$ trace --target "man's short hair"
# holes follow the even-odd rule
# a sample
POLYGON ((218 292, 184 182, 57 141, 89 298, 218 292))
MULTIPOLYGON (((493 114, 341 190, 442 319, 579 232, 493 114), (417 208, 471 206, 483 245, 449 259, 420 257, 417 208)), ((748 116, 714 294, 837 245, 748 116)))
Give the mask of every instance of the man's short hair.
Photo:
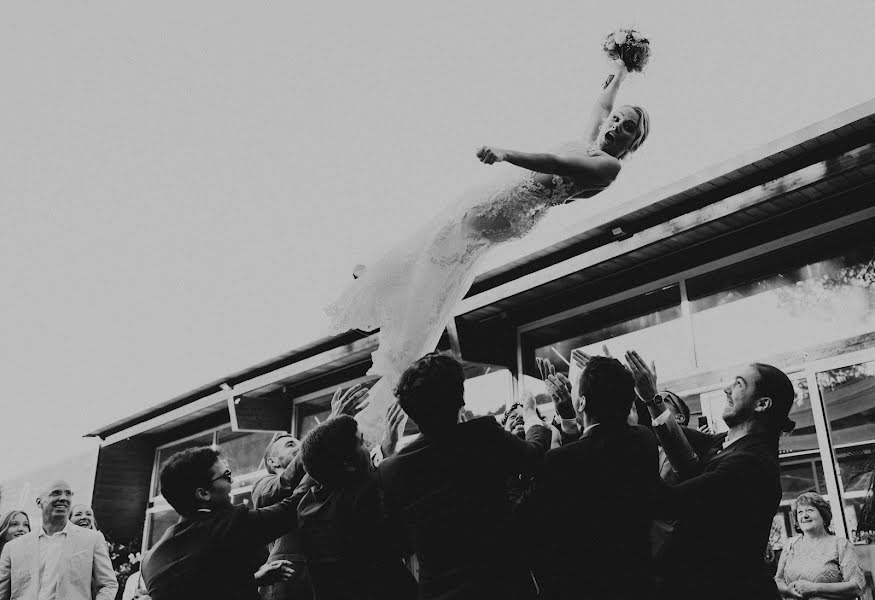
POLYGON ((276 443, 282 439, 289 438, 295 438, 289 433, 283 432, 279 432, 274 434, 270 442, 265 449, 263 457, 263 463, 269 474, 276 474, 276 469, 268 463, 268 459, 273 456, 272 451, 276 443))
POLYGON ((682 398, 675 393, 669 390, 665 390, 661 393, 665 396, 666 402, 672 404, 679 414, 683 417, 684 421, 681 425, 688 426, 690 421, 691 412, 688 406, 682 398))
POLYGON ((184 450, 172 455, 162 468, 160 475, 160 485, 161 493, 168 502, 180 515, 187 516, 195 513, 199 507, 195 494, 197 488, 204 488, 208 486, 212 468, 219 458, 219 451, 210 447, 197 447, 184 450))
POLYGON ((777 434, 791 431, 796 424, 787 417, 795 400, 795 387, 787 375, 779 369, 771 365, 760 363, 752 363, 751 367, 757 372, 758 377, 754 385, 754 393, 758 398, 767 397, 772 400, 772 404, 766 414, 766 421, 769 428, 777 434))
POLYGON ((625 423, 627 419, 636 396, 634 379, 630 371, 617 359, 600 356, 594 356, 587 363, 580 376, 579 389, 585 400, 584 412, 602 423, 609 424, 616 424, 625 423))
POLYGON ((350 461, 354 461, 358 443, 358 425, 353 417, 346 415, 340 415, 325 422, 312 429, 304 438, 301 448, 301 458, 306 471, 310 476, 325 487, 335 487, 343 478, 347 471, 347 466, 350 461))
POLYGON ((417 425, 426 434, 440 432, 457 424, 459 410, 464 404, 464 372, 461 363, 452 356, 434 351, 419 359, 402 374, 396 387, 395 394, 402 409, 417 425))

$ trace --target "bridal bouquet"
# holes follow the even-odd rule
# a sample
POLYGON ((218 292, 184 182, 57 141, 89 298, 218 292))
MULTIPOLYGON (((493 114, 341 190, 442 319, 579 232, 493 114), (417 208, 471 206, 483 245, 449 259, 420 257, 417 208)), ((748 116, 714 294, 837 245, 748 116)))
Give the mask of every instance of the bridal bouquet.
POLYGON ((622 59, 630 72, 642 72, 651 57, 650 41, 635 29, 619 29, 607 35, 603 44, 603 50, 611 60, 622 59))

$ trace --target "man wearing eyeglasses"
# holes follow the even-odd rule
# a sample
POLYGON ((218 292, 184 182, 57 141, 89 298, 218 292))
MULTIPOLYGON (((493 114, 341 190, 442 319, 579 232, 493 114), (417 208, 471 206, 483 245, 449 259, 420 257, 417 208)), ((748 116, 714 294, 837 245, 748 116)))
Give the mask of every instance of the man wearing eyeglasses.
POLYGON ((209 447, 187 449, 172 456, 161 470, 160 479, 162 495, 180 515, 180 521, 169 528, 158 542, 144 557, 141 568, 142 576, 152 600, 170 600, 194 598, 209 598, 213 600, 258 599, 257 587, 288 579, 295 573, 289 561, 275 561, 262 566, 265 545, 294 528, 297 520, 297 505, 306 488, 267 508, 251 509, 245 506, 233 506, 231 501, 232 473, 218 451, 209 447))
POLYGON ((61 481, 54 481, 46 486, 36 501, 42 515, 42 526, 4 545, 0 560, 0 600, 92 600, 111 600, 115 598, 118 586, 103 535, 97 531, 78 527, 69 521, 73 493, 68 483, 61 481))

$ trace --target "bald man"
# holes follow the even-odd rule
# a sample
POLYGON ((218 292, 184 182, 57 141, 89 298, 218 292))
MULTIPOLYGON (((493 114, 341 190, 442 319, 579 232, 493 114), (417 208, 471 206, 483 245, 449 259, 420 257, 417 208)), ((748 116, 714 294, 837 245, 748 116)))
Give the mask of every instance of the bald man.
POLYGON ((42 525, 5 545, 0 556, 0 600, 114 600, 118 587, 104 537, 99 531, 81 528, 69 521, 73 495, 70 485, 59 479, 45 486, 36 501, 42 517, 42 525))

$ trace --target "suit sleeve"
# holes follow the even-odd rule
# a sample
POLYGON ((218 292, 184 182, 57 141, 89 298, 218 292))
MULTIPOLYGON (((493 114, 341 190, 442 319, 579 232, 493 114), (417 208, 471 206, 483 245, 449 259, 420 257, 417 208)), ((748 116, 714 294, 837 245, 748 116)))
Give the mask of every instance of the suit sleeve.
POLYGON ((682 481, 699 475, 703 472, 704 464, 700 457, 694 450, 681 426, 671 417, 659 424, 654 424, 653 430, 671 465, 678 474, 682 481))
POLYGON ((290 496, 284 498, 278 503, 268 507, 255 509, 243 512, 244 517, 241 521, 243 534, 256 544, 266 544, 295 529, 297 525, 297 506, 315 482, 310 477, 304 477, 290 496))
POLYGON ((755 458, 742 454, 728 456, 719 462, 715 469, 684 481, 672 487, 659 479, 655 492, 656 516, 666 518, 680 518, 705 506, 734 489, 749 487, 753 478, 756 478, 761 469, 755 458))
POLYGON ((114 600, 119 586, 109 555, 106 542, 103 535, 98 531, 94 545, 92 567, 92 581, 96 590, 96 595, 95 600, 114 600))
POLYGON ((0 600, 10 600, 11 580, 11 560, 9 552, 8 545, 5 545, 0 556, 0 600))
POLYGON ((253 503, 256 508, 261 508, 271 506, 292 495, 295 489, 304 477, 305 472, 299 455, 296 455, 285 469, 281 472, 259 480, 254 487, 252 494, 253 503))
POLYGON ((504 430, 497 422, 493 420, 497 436, 501 436, 499 446, 502 452, 502 457, 507 473, 521 473, 530 475, 538 471, 543 461, 543 457, 550 448, 552 437, 550 429, 542 425, 535 425, 526 430, 526 440, 521 440, 511 433, 504 430))

